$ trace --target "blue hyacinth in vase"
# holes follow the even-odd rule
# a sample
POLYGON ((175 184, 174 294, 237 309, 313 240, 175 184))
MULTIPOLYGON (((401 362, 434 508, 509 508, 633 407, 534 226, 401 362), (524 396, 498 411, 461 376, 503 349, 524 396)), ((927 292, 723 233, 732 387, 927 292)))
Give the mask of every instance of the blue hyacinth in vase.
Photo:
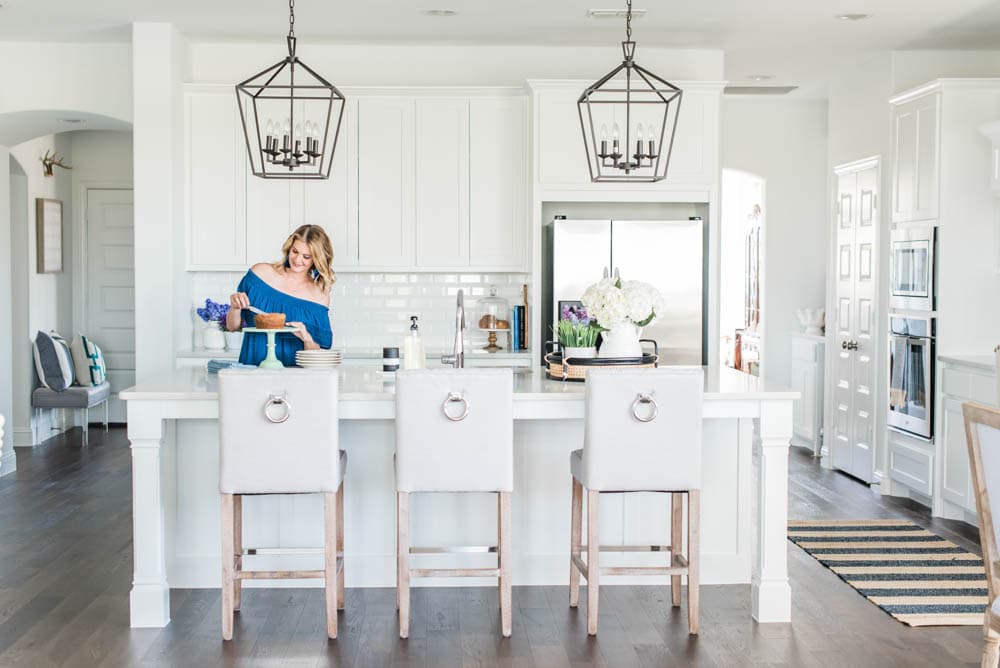
POLYGON ((224 334, 226 317, 230 308, 228 304, 215 303, 210 299, 206 299, 204 307, 196 308, 196 313, 206 324, 203 334, 203 343, 205 348, 211 350, 224 350, 226 341, 224 334))

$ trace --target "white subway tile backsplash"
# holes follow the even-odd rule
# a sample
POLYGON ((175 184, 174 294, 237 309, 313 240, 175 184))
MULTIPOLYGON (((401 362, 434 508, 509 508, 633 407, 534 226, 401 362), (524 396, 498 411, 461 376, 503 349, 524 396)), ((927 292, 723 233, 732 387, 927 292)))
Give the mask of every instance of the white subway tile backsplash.
MULTIPOLYGON (((477 274, 457 273, 340 273, 331 293, 331 318, 334 334, 334 345, 356 352, 380 352, 383 346, 402 344, 401 338, 409 329, 411 315, 419 316, 425 347, 432 352, 450 349, 453 343, 455 307, 455 297, 459 289, 465 290, 468 325, 467 343, 469 347, 486 345, 486 334, 477 331, 475 317, 477 300, 487 296, 492 286, 513 305, 522 303, 522 285, 530 282, 530 275, 521 273, 503 273, 477 274)), ((206 297, 226 303, 242 277, 243 273, 209 272, 193 272, 191 282, 192 288, 191 305, 202 305, 206 297)))

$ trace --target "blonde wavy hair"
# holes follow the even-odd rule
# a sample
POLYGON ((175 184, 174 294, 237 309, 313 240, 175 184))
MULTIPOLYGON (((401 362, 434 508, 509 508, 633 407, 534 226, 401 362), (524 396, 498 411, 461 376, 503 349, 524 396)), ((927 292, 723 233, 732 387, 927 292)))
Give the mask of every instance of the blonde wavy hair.
POLYGON ((323 228, 317 225, 302 225, 293 232, 285 241, 282 246, 282 259, 271 266, 280 271, 287 266, 290 251, 296 241, 302 241, 308 246, 313 265, 313 279, 321 288, 324 292, 328 292, 336 281, 336 277, 332 267, 334 256, 331 240, 323 228))

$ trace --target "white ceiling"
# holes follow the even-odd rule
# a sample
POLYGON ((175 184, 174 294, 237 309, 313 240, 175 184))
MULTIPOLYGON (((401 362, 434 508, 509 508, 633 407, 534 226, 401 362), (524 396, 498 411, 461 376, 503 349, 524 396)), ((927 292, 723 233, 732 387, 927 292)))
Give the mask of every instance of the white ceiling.
MULTIPOLYGON (((845 64, 863 61, 876 52, 904 48, 965 49, 1000 49, 1000 3, 992 0, 707 0, 699 2, 636 0, 635 7, 648 10, 646 16, 633 22, 633 36, 640 46, 723 49, 726 54, 726 77, 735 85, 746 85, 750 74, 774 74, 769 83, 821 87, 834 71, 845 64), (869 13, 873 18, 856 22, 837 20, 836 14, 869 13)), ((296 33, 304 40, 339 42, 416 42, 429 43, 589 45, 621 41, 624 21, 614 19, 587 19, 586 10, 624 7, 624 0, 365 0, 351 3, 327 0, 298 0, 296 33), (457 17, 424 16, 422 9, 457 9, 457 17)), ((75 41, 128 41, 131 21, 169 21, 192 41, 241 41, 280 40, 287 29, 287 2, 273 0, 0 0, 0 40, 75 41)))

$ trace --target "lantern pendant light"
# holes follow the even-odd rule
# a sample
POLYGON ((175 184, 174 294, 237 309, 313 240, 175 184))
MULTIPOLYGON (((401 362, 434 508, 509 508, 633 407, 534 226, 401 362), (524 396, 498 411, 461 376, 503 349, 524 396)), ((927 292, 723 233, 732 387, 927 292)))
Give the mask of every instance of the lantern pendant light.
POLYGON ((673 143, 682 94, 681 89, 638 65, 634 59, 636 44, 631 38, 632 0, 627 0, 626 39, 622 44, 624 59, 620 65, 586 89, 578 100, 578 110, 592 182, 653 182, 663 180, 666 175, 673 143))
POLYGON ((237 85, 236 92, 252 173, 262 178, 305 179, 327 179, 330 174, 346 100, 339 90, 310 68, 296 56, 294 0, 289 0, 289 30, 287 38, 288 55, 281 61, 237 85))

